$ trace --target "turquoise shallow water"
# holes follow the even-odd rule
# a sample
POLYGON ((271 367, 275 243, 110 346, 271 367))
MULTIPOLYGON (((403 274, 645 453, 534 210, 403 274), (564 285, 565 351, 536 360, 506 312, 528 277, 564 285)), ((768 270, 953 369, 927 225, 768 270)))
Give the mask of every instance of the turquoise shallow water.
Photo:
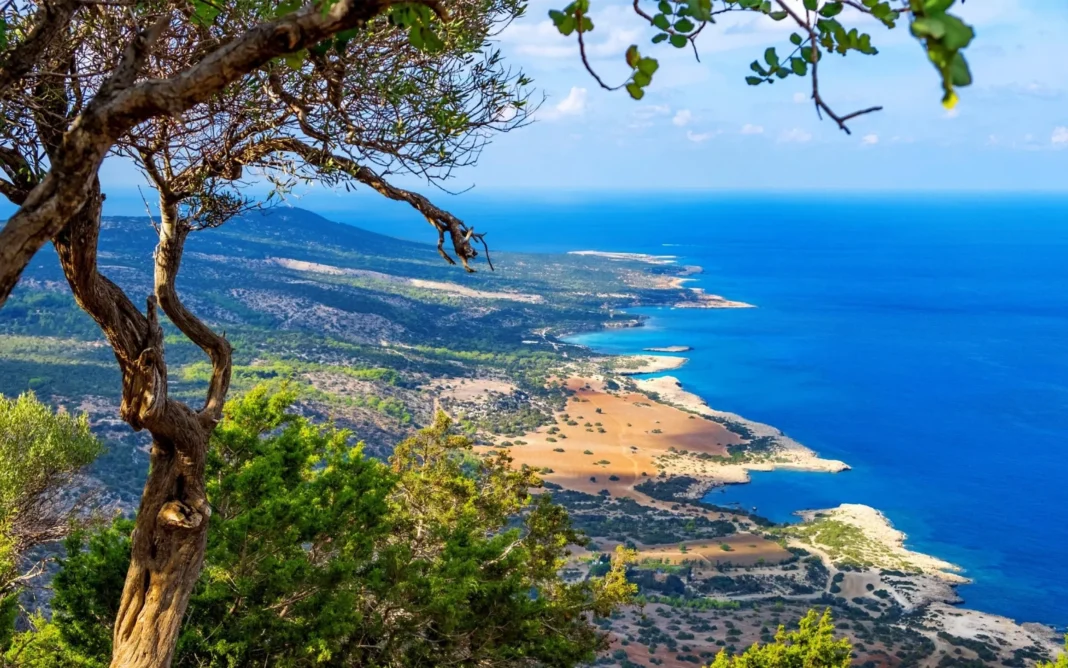
MULTIPOLYGON (((577 339, 604 352, 631 353, 649 346, 690 345, 689 363, 673 374, 713 406, 771 424, 828 457, 846 460, 854 470, 838 475, 786 472, 756 474, 752 483, 716 493, 719 501, 736 501, 780 521, 796 510, 856 502, 878 507, 909 536, 909 546, 960 564, 975 583, 960 590, 970 606, 1026 621, 1068 624, 1068 581, 1062 570, 1068 547, 1068 200, 1049 197, 901 196, 721 196, 668 194, 637 197, 574 194, 536 200, 463 200, 454 210, 481 230, 488 230, 496 248, 548 251, 585 249, 674 254, 706 269, 694 285, 759 306, 750 310, 646 310, 648 327, 583 335, 577 339)), ((426 224, 385 217, 377 230, 424 239, 426 224)))

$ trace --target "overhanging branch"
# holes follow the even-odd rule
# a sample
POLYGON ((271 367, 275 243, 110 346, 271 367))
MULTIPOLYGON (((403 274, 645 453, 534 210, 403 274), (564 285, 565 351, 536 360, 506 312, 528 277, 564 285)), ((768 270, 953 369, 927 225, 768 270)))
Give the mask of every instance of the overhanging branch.
POLYGON ((310 165, 326 171, 339 171, 348 177, 371 187, 391 200, 406 202, 422 214, 438 233, 438 251, 445 260, 451 264, 457 263, 444 248, 447 235, 451 243, 453 251, 465 269, 472 273, 476 271, 468 262, 479 256, 472 243, 481 243, 488 265, 492 271, 493 267, 483 233, 479 233, 452 214, 438 207, 423 195, 393 186, 373 170, 357 163, 350 158, 321 149, 294 138, 280 138, 262 145, 257 149, 262 152, 288 152, 297 155, 310 165))

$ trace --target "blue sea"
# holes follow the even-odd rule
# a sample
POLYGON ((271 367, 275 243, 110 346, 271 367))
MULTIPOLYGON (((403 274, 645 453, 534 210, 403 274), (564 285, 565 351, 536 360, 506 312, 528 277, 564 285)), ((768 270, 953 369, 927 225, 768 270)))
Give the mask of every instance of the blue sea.
MULTIPOLYGON (((968 606, 1025 621, 1068 624, 1068 579, 1063 571, 1068 551, 1068 198, 955 194, 889 195, 589 195, 565 193, 549 198, 458 199, 454 209, 499 248, 544 251, 591 249, 677 255, 680 263, 701 265, 705 271, 690 285, 759 306, 743 310, 642 309, 649 326, 582 335, 575 340, 601 351, 629 354, 650 346, 692 345, 688 364, 673 374, 713 406, 771 424, 825 456, 846 461, 854 470, 838 475, 790 472, 756 473, 752 482, 711 494, 716 503, 737 502, 775 520, 790 521, 795 510, 861 502, 880 509, 908 536, 909 547, 958 563, 975 583, 959 589, 968 606)), ((392 209, 388 215, 346 221, 423 240, 429 230, 392 209)))

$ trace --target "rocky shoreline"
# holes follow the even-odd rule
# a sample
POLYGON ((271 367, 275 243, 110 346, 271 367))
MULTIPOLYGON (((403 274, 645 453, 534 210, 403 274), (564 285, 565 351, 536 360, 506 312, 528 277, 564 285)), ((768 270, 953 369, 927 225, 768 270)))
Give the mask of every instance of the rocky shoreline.
POLYGON ((774 427, 747 419, 737 414, 713 409, 700 397, 683 389, 680 381, 672 376, 661 376, 656 378, 635 380, 637 387, 645 393, 653 393, 663 401, 694 413, 743 425, 757 437, 765 436, 774 438, 779 446, 771 461, 759 461, 730 465, 717 465, 728 471, 728 478, 724 483, 749 483, 748 471, 768 471, 778 469, 785 469, 832 473, 850 470, 849 465, 841 461, 821 458, 812 450, 790 438, 774 427))

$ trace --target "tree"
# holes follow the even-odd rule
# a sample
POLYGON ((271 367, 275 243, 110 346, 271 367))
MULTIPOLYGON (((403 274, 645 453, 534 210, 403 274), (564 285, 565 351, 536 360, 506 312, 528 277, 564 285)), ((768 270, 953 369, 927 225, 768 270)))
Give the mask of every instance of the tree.
POLYGON ((74 416, 64 411, 54 412, 30 392, 12 400, 0 395, 0 651, 6 647, 17 609, 24 560, 33 548, 62 537, 85 508, 88 494, 72 488, 77 475, 101 453, 103 447, 90 432, 87 415, 74 416))
MULTIPOLYGON (((562 508, 528 492, 539 480, 528 470, 513 470, 507 456, 476 457, 467 438, 453 434, 448 419, 440 413, 434 425, 399 445, 388 466, 364 456, 346 432, 318 426, 285 411, 294 395, 258 389, 228 405, 208 462, 209 490, 217 510, 209 531, 205 574, 193 595, 174 661, 180 666, 265 665, 287 666, 516 665, 568 666, 591 660, 606 644, 589 617, 607 614, 634 593, 623 577, 624 559, 619 557, 604 578, 569 585, 558 575, 568 545, 579 540, 562 508)), ((110 654, 110 630, 130 553, 131 522, 122 519, 104 532, 72 535, 55 582, 54 621, 19 636, 7 656, 17 666, 104 666, 110 654)))
POLYGON ((523 11, 515 0, 458 1, 448 12, 439 4, 323 0, 306 5, 245 2, 229 5, 161 1, 132 5, 104 3, 76 4, 68 15, 16 2, 4 5, 3 71, 11 83, 0 94, 7 122, 0 127, 0 191, 21 208, 0 232, 0 301, 39 244, 51 237, 78 305, 92 316, 111 345, 123 376, 121 416, 134 430, 148 430, 153 440, 149 473, 133 533, 132 559, 116 619, 113 666, 168 666, 189 599, 202 566, 210 513, 204 476, 207 447, 229 390, 231 345, 186 306, 175 287, 188 234, 217 226, 254 204, 241 195, 245 169, 260 169, 283 189, 296 179, 368 184, 386 196, 409 202, 437 229, 442 257, 447 234, 454 253, 468 270, 480 235, 421 196, 392 186, 364 162, 437 180, 476 156, 490 133, 515 127, 524 121, 526 79, 505 69, 486 41, 498 25, 523 11), (134 158, 158 193, 160 214, 152 291, 143 314, 125 292, 98 271, 97 252, 103 198, 95 170, 109 151, 134 158), (213 367, 203 406, 198 409, 169 397, 163 335, 166 320, 205 352, 213 367))
MULTIPOLYGON (((775 46, 768 46, 761 59, 751 62, 747 83, 754 86, 768 84, 793 76, 810 78, 812 101, 818 114, 828 116, 846 133, 850 132, 848 123, 857 117, 881 110, 878 105, 844 114, 836 113, 820 94, 819 68, 825 54, 878 54, 870 35, 846 24, 868 16, 889 29, 895 28, 903 18, 908 21, 911 33, 924 48, 942 83, 944 106, 952 109, 958 101, 957 88, 971 85, 972 77, 963 51, 974 39, 974 29, 949 11, 957 0, 803 0, 799 3, 791 0, 634 0, 633 9, 639 23, 652 27, 655 33, 651 40, 654 45, 666 42, 678 49, 691 47, 697 56, 697 40, 723 14, 742 12, 760 15, 773 22, 788 21, 798 29, 790 35, 787 55, 781 56, 775 46)), ((659 67, 657 59, 641 55, 638 45, 631 45, 623 55, 631 72, 623 82, 615 86, 607 84, 593 68, 587 57, 584 35, 594 30, 590 0, 575 0, 562 10, 549 11, 549 16, 561 34, 576 36, 583 65, 601 87, 607 90, 625 89, 635 99, 641 99, 659 67)))
MULTIPOLYGON (((248 84, 243 78, 284 56, 293 61, 337 37, 346 43, 363 33, 367 26, 382 27, 387 15, 391 26, 397 26, 416 47, 434 52, 445 45, 434 23, 452 21, 446 7, 436 0, 314 0, 308 3, 255 0, 221 5, 203 0, 160 0, 132 5, 64 0, 56 3, 7 1, 0 5, 0 93, 10 100, 26 90, 37 91, 42 78, 59 77, 76 104, 58 110, 59 134, 50 138, 47 159, 35 164, 17 151, 4 151, 4 168, 10 178, 0 189, 20 207, 0 232, 0 306, 4 303, 31 257, 85 207, 92 207, 96 174, 104 158, 127 132, 141 124, 162 117, 177 118, 231 86, 248 84), (145 66, 153 54, 175 45, 170 33, 177 23, 196 26, 195 58, 186 67, 164 79, 145 77, 145 66), (57 72, 55 56, 73 41, 91 39, 109 47, 108 57, 98 63, 96 90, 82 85, 86 74, 77 58, 62 58, 57 72)), ((37 137, 32 137, 33 146, 41 145, 37 137)))
POLYGON ((786 632, 785 627, 779 626, 774 642, 765 645, 755 644, 738 657, 730 657, 722 650, 708 668, 848 668, 851 662, 851 645, 847 638, 834 640, 834 627, 829 608, 820 616, 815 610, 811 610, 801 620, 797 631, 786 632))

